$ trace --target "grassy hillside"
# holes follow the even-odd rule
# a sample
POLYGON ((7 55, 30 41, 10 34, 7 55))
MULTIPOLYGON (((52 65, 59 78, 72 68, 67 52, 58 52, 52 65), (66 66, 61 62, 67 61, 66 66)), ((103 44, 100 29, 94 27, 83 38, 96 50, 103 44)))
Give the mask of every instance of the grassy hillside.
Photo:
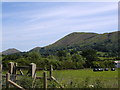
POLYGON ((89 40, 97 35, 96 33, 83 33, 76 32, 72 33, 64 37, 53 44, 47 47, 53 47, 64 46, 68 46, 76 44, 80 44, 81 42, 81 44, 87 41, 88 40, 89 40))
POLYGON ((83 49, 88 48, 92 48, 98 51, 107 52, 111 51, 113 52, 117 52, 118 48, 118 31, 114 32, 101 34, 93 33, 85 33, 75 32, 68 35, 62 38, 54 43, 50 45, 45 47, 47 49, 52 49, 67 48, 79 48, 80 50, 83 49))
POLYGON ((55 47, 65 46, 69 46, 77 44, 80 46, 89 45, 100 43, 112 43, 117 42, 118 36, 118 32, 106 33, 102 34, 92 33, 83 33, 76 32, 72 33, 64 37, 56 42, 49 46, 47 46, 48 48, 55 47))

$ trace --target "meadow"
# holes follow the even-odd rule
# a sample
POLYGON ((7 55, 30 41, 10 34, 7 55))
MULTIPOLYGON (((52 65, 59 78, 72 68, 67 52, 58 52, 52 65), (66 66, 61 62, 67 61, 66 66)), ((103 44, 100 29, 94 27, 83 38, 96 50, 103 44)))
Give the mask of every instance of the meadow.
MULTIPOLYGON (((94 86, 94 87, 99 88, 118 88, 118 70, 114 71, 108 70, 110 71, 99 71, 95 72, 91 69, 81 69, 77 70, 54 70, 53 72, 53 76, 63 85, 65 86, 63 87, 70 88, 86 88, 94 86)), ((42 73, 41 72, 37 72, 37 76, 40 76, 42 73)))
MULTIPOLYGON (((112 71, 109 69, 109 71, 99 71, 95 72, 91 69, 79 69, 77 70, 55 70, 53 71, 53 75, 60 83, 60 84, 66 88, 118 88, 118 70, 112 71)), ((56 83, 48 81, 48 88, 57 88, 60 86, 56 84, 56 83)), ((37 71, 37 76, 43 76, 43 71, 37 71)), ((48 78, 49 76, 49 72, 47 72, 48 78)), ((26 72, 25 70, 24 72, 26 72)))

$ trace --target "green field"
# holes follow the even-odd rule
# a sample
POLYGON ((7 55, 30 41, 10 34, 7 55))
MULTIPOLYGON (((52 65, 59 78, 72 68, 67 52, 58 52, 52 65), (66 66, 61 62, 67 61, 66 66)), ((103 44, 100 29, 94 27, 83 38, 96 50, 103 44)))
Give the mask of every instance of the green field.
MULTIPOLYGON (((78 70, 55 70, 53 71, 53 75, 60 83, 61 84, 66 88, 88 88, 90 87, 91 89, 90 85, 92 85, 96 88, 118 88, 118 70, 114 71, 103 71, 93 72, 92 69, 80 69, 78 70)), ((56 84, 56 83, 48 81, 48 87, 50 88, 52 88, 50 87, 55 88, 60 86, 56 84)), ((39 76, 43 77, 43 71, 37 71, 37 76, 39 76)), ((49 72, 48 70, 47 75, 49 78, 49 72)), ((25 70, 22 72, 26 73, 27 71, 25 70)), ((5 72, 4 73, 5 75, 5 72)))
MULTIPOLYGON (((92 69, 82 69, 78 70, 57 70, 53 71, 53 76, 63 85, 68 88, 78 88, 76 87, 81 88, 88 87, 89 85, 93 85, 97 87, 108 88, 118 88, 118 70, 114 71, 105 71, 93 72, 92 69)), ((41 74, 41 72, 37 72, 37 76, 40 76, 41 74)))

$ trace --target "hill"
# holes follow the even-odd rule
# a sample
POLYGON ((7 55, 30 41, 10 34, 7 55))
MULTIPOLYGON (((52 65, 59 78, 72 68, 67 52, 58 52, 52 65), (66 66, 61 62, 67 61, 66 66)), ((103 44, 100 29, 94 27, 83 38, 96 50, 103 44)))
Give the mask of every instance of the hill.
POLYGON ((18 53, 22 52, 14 48, 10 48, 12 49, 8 49, 2 52, 3 55, 8 55, 18 53))
POLYGON ((64 37, 51 45, 47 46, 47 48, 56 47, 61 47, 61 46, 65 47, 75 45, 83 46, 88 45, 94 45, 100 43, 105 43, 103 44, 107 43, 106 44, 110 43, 114 44, 113 43, 118 41, 118 32, 106 33, 102 34, 92 33, 83 33, 76 32, 72 33, 64 37))
POLYGON ((74 32, 72 33, 67 35, 54 43, 48 46, 44 47, 46 50, 51 51, 61 50, 68 49, 82 50, 83 49, 90 48, 94 49, 98 51, 105 52, 111 52, 115 54, 118 54, 118 35, 119 31, 115 31, 117 32, 103 33, 104 34, 92 33, 78 32, 74 32))
MULTIPOLYGON (((118 53, 118 41, 120 41, 118 38, 118 35, 119 31, 114 32, 100 34, 96 33, 92 33, 78 32, 74 32, 69 34, 52 44, 44 47, 36 47, 29 51, 30 52, 39 52, 44 55, 49 55, 54 54, 58 51, 61 50, 65 50, 66 48, 69 52, 71 48, 72 49, 79 51, 80 51, 87 48, 91 48, 96 50, 99 51, 103 52, 107 52, 117 55, 118 53)), ((2 52, 2 54, 7 55, 16 53, 20 52, 19 50, 12 48, 14 49, 9 49, 5 51, 2 52)))
POLYGON ((42 48, 40 47, 36 47, 31 50, 28 52, 40 52, 38 51, 42 48))
POLYGON ((61 46, 65 47, 70 46, 77 44, 80 44, 78 45, 82 44, 80 45, 87 43, 88 42, 90 42, 88 41, 97 36, 97 34, 95 33, 82 33, 78 32, 74 32, 62 38, 51 45, 47 46, 47 48, 56 47, 60 47, 61 46))

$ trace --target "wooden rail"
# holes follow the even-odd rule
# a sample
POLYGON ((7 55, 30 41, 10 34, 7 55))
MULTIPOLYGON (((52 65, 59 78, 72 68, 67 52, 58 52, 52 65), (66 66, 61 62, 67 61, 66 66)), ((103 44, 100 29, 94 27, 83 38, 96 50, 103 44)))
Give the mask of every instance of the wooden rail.
POLYGON ((17 66, 16 69, 29 69, 29 66, 17 66))
POLYGON ((2 77, 6 77, 6 75, 2 75, 2 77))
POLYGON ((61 87, 59 88, 64 88, 64 86, 62 86, 52 75, 51 79, 52 77, 52 81, 53 80, 61 87))
MULTIPOLYGON (((29 66, 17 66, 16 69, 29 69, 29 66)), ((44 68, 41 68, 37 67, 36 70, 44 70, 44 68)))
POLYGON ((6 76, 6 88, 8 89, 10 84, 22 90, 26 90, 24 88, 14 82, 10 80, 10 73, 7 73, 6 76))
POLYGON ((54 66, 50 65, 50 78, 52 78, 52 75, 53 67, 54 66))
POLYGON ((25 89, 14 82, 10 80, 8 82, 12 85, 22 90, 26 90, 25 89))

